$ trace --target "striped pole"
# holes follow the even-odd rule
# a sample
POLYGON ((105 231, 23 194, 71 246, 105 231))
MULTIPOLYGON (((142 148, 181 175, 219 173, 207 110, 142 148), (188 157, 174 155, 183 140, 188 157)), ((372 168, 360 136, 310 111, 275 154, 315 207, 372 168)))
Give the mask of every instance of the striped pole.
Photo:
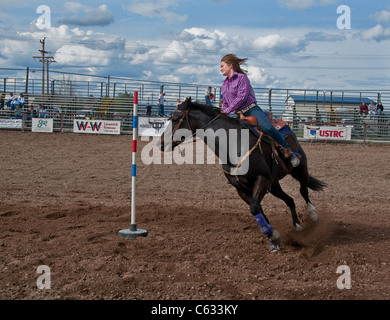
POLYGON ((136 159, 137 149, 138 127, 138 92, 134 91, 133 117, 133 130, 132 153, 132 185, 131 208, 131 223, 129 229, 124 229, 119 231, 119 235, 125 238, 134 238, 142 236, 147 236, 147 231, 142 229, 137 229, 136 222, 136 159))

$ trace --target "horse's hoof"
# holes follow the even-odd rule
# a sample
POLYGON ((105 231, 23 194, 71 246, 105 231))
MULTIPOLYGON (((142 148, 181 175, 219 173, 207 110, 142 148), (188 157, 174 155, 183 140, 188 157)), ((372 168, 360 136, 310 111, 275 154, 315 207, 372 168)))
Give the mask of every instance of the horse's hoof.
POLYGON ((318 215, 316 214, 318 213, 313 212, 315 213, 311 213, 310 217, 313 222, 317 222, 319 219, 318 215))
POLYGON ((277 245, 271 242, 270 247, 270 251, 271 253, 281 251, 280 245, 277 245))
POLYGON ((314 206, 309 202, 308 205, 308 209, 310 213, 310 216, 311 220, 315 222, 318 221, 319 217, 318 219, 318 213, 317 215, 316 210, 314 206))
POLYGON ((268 238, 270 241, 270 252, 276 252, 281 250, 281 240, 279 232, 275 230, 273 230, 272 234, 269 235, 268 238))
POLYGON ((298 223, 294 225, 296 230, 298 231, 302 231, 303 229, 302 225, 298 223))

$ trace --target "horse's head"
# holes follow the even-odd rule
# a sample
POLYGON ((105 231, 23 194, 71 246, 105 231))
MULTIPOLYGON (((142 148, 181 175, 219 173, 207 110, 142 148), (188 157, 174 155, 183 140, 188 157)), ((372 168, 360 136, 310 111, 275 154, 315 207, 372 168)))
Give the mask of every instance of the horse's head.
POLYGON ((161 144, 161 150, 163 151, 172 150, 178 145, 183 142, 186 138, 194 134, 190 126, 189 113, 191 105, 191 97, 190 97, 180 104, 169 119, 171 122, 162 135, 160 140, 161 144), (180 130, 185 129, 187 130, 180 130))

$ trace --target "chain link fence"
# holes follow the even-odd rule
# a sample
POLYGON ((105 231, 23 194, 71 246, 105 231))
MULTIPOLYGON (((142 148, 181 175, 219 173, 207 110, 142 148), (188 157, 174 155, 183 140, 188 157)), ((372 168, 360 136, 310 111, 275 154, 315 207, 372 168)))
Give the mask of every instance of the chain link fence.
MULTIPOLYGON (((27 120, 32 112, 38 113, 39 105, 43 104, 47 109, 49 117, 54 118, 54 131, 67 132, 72 132, 74 119, 101 120, 116 120, 121 121, 121 133, 127 134, 132 132, 133 91, 138 91, 138 116, 146 115, 146 104, 152 105, 152 116, 158 117, 158 98, 161 92, 165 92, 165 116, 168 116, 175 110, 178 100, 182 101, 187 97, 205 104, 205 90, 210 85, 215 98, 212 102, 215 107, 220 106, 221 100, 220 84, 207 84, 201 85, 195 84, 169 83, 112 77, 103 77, 51 72, 52 78, 45 83, 39 76, 39 72, 27 69, 25 77, 19 78, 5 77, 0 80, 0 92, 3 96, 4 106, 0 112, 0 119, 10 119, 15 117, 15 112, 7 105, 11 91, 17 97, 22 93, 26 101, 21 108, 23 123, 23 130, 29 130, 32 124, 27 120), (32 105, 33 111, 29 110, 32 105)), ((298 136, 302 139, 304 125, 347 126, 352 127, 352 139, 366 142, 375 141, 390 141, 390 100, 390 91, 382 90, 374 91, 334 90, 281 89, 275 88, 254 88, 258 103, 263 110, 272 112, 273 116, 280 118, 288 122, 298 136), (359 115, 359 109, 363 101, 368 105, 372 102, 376 105, 380 100, 385 108, 383 114, 359 115)))

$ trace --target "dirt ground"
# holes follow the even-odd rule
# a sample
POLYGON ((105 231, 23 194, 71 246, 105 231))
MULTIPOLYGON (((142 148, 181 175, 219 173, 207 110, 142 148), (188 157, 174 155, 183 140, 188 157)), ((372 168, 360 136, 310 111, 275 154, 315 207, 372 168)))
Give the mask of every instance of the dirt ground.
POLYGON ((118 235, 119 230, 129 228, 131 207, 131 168, 132 136, 120 136, 0 131, 0 172, 1 186, 0 209, 0 299, 35 299, 180 300, 275 300, 312 300, 377 300, 390 298, 389 248, 390 244, 390 194, 388 184, 390 177, 390 145, 314 144, 302 143, 309 160, 309 168, 311 175, 327 183, 328 187, 322 192, 309 191, 320 218, 316 224, 310 221, 304 200, 300 197, 298 183, 288 176, 281 183, 287 193, 294 197, 304 230, 298 232, 293 227, 289 211, 282 201, 267 193, 262 205, 274 228, 281 233, 283 250, 277 253, 269 253, 267 240, 262 235, 247 206, 239 197, 233 187, 227 183, 219 164, 143 164, 140 152, 149 142, 138 141, 136 220, 138 228, 147 230, 149 236, 127 240, 118 235), (345 277, 350 270, 351 288, 347 290, 345 277), (43 282, 40 275, 50 275, 51 282, 43 282), (50 289, 40 289, 37 283, 50 285, 50 289), (38 272, 39 266, 47 266, 46 271, 38 272))

